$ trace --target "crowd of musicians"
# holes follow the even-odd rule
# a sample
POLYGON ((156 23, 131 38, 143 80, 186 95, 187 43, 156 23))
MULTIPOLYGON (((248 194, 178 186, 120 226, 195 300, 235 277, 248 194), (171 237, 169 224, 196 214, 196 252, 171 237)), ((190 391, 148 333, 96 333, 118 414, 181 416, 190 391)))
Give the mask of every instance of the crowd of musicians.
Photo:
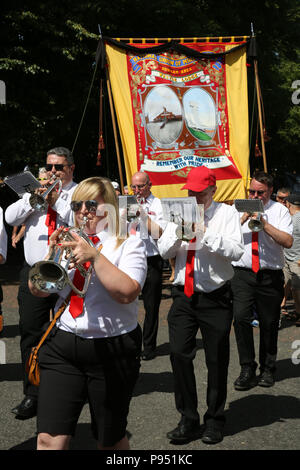
POLYGON ((72 153, 66 147, 57 147, 47 151, 42 187, 36 191, 42 195, 53 175, 60 181, 60 189, 55 188, 45 196, 45 208, 41 210, 34 206, 30 193, 26 193, 0 213, 0 263, 4 263, 7 255, 7 237, 3 221, 14 227, 22 227, 25 263, 21 271, 18 295, 21 359, 24 374, 23 385, 24 399, 11 410, 20 420, 37 416, 37 449, 68 449, 84 404, 88 401, 91 418, 91 427, 99 449, 129 449, 126 427, 133 390, 138 379, 141 360, 153 360, 156 355, 164 260, 174 260, 174 279, 172 287, 172 305, 168 314, 170 357, 174 380, 175 405, 180 419, 166 437, 173 443, 183 443, 200 438, 205 444, 215 444, 222 441, 224 435, 230 332, 233 324, 241 371, 233 386, 241 392, 257 386, 270 387, 276 383, 276 360, 278 333, 282 311, 289 286, 295 302, 295 321, 299 323, 300 303, 300 243, 300 195, 287 193, 282 201, 273 201, 273 178, 260 170, 251 177, 248 199, 261 199, 263 206, 263 214, 241 213, 232 205, 213 201, 217 186, 214 172, 204 166, 191 169, 183 187, 204 209, 204 224, 192 224, 192 236, 184 236, 184 225, 165 220, 161 201, 151 193, 151 182, 147 173, 137 172, 132 177, 130 188, 138 203, 136 217, 129 220, 125 212, 126 235, 121 235, 120 226, 123 222, 118 203, 120 188, 107 178, 94 176, 77 183, 73 180, 75 166, 72 153), (68 260, 68 276, 71 281, 55 292, 36 282, 31 275, 33 266, 49 257, 52 250, 61 251, 68 260), (203 417, 199 416, 194 364, 197 349, 196 337, 200 329, 206 362, 195 367, 207 367, 207 409, 203 417), (60 315, 39 351, 40 382, 38 386, 29 381, 26 365, 32 348, 37 345, 52 314, 60 311, 60 315), (259 351, 255 351, 252 321, 255 315, 259 324, 259 351), (140 295, 143 301, 145 316, 142 329, 138 322, 138 300, 140 295), (83 293, 83 269, 90 273, 87 287, 83 293), (251 229, 249 220, 259 220, 259 231, 251 229))

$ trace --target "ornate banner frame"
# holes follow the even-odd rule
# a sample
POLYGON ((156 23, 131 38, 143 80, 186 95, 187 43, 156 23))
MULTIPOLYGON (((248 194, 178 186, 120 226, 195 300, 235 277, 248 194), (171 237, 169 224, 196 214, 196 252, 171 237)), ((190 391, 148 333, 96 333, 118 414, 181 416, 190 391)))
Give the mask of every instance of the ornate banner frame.
POLYGON ((127 181, 130 184, 132 174, 136 171, 144 171, 148 173, 152 183, 153 193, 159 197, 178 197, 186 195, 181 189, 189 172, 192 167, 204 165, 212 169, 216 173, 217 185, 216 200, 232 200, 238 198, 245 198, 249 172, 248 113, 246 58, 245 42, 184 43, 185 51, 191 50, 195 57, 184 54, 181 50, 153 51, 149 52, 149 47, 156 44, 134 44, 133 50, 119 48, 116 40, 114 44, 106 43, 105 48, 108 61, 108 71, 122 144, 127 181))

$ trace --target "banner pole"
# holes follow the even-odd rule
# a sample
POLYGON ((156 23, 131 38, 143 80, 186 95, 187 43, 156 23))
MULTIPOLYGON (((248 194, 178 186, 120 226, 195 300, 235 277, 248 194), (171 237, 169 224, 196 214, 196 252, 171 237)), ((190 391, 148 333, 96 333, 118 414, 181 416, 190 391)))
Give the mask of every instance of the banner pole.
POLYGON ((258 60, 254 59, 255 80, 256 83, 257 101, 258 106, 259 122, 261 138, 262 152, 263 160, 264 170, 267 174, 267 166, 265 148, 264 136, 262 119, 261 102, 261 98, 260 89, 258 81, 258 76, 257 61, 258 60))
MULTIPOLYGON (((267 174, 267 166, 265 148, 264 135, 262 119, 261 100, 261 92, 259 83, 258 72, 258 68, 256 54, 256 49, 255 51, 255 56, 253 57, 254 69, 255 79, 256 89, 256 93, 258 109, 259 119, 259 123, 261 138, 262 151, 263 159, 264 170, 267 174)), ((251 23, 251 37, 255 40, 254 26, 252 22, 251 23)))
POLYGON ((114 108, 112 100, 112 96, 110 83, 107 68, 106 70, 106 80, 108 92, 109 101, 112 119, 114 137, 116 149, 118 166, 120 180, 121 190, 123 195, 124 193, 124 185, 122 171, 122 167, 121 163, 119 147, 118 142, 118 137, 116 123, 115 119, 114 108))

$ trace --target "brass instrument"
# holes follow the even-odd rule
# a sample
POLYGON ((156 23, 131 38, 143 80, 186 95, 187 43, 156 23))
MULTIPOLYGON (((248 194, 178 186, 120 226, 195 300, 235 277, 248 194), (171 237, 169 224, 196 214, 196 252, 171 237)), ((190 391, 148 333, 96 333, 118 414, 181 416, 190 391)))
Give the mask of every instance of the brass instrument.
MULTIPOLYGON (((71 288, 78 296, 82 297, 86 294, 93 268, 91 265, 86 269, 83 265, 77 264, 76 267, 84 278, 84 285, 81 291, 76 287, 69 277, 68 269, 71 262, 74 262, 73 254, 71 248, 62 247, 55 244, 51 249, 48 260, 38 262, 33 265, 29 272, 29 278, 34 286, 39 290, 48 293, 58 293, 62 290, 69 284, 71 288)), ((71 233, 76 233, 84 239, 89 245, 94 246, 93 242, 88 237, 83 231, 87 221, 86 216, 81 227, 72 227, 67 231, 62 233, 58 241, 58 242, 73 241, 75 240, 71 233)))
POLYGON ((258 199, 237 199, 233 202, 238 212, 242 212, 247 213, 251 216, 257 214, 257 218, 251 218, 248 223, 248 226, 251 231, 256 232, 263 230, 263 225, 261 221, 262 214, 264 213, 264 206, 262 200, 258 199))
POLYGON ((57 175, 54 175, 50 178, 49 183, 50 185, 44 194, 32 193, 29 199, 29 202, 33 209, 34 209, 38 211, 42 211, 47 210, 48 204, 46 200, 46 198, 51 191, 58 185, 58 193, 60 194, 62 187, 62 183, 60 179, 55 176, 57 175))
POLYGON ((193 223, 184 221, 180 214, 171 213, 170 212, 171 220, 172 221, 177 224, 176 232, 175 233, 178 238, 188 242, 194 238, 195 237, 195 233, 193 230, 193 223))
POLYGON ((262 214, 260 213, 258 213, 257 218, 251 218, 249 221, 248 225, 249 229, 253 232, 258 232, 262 230, 263 230, 263 225, 261 221, 261 218, 262 214))

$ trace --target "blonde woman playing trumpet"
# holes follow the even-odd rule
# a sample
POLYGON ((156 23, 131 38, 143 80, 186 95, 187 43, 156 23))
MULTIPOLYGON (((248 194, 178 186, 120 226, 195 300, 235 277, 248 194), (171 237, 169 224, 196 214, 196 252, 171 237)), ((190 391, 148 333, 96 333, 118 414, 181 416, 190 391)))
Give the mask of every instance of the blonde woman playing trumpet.
MULTIPOLYGON (((38 449, 64 450, 69 448, 70 440, 75 431, 77 422, 84 404, 88 399, 91 415, 92 431, 100 449, 113 449, 124 450, 130 448, 126 433, 127 417, 133 389, 139 374, 142 333, 137 321, 138 297, 145 280, 147 268, 144 242, 135 237, 120 238, 117 198, 113 187, 108 180, 100 177, 92 177, 81 182, 74 191, 71 204, 75 217, 75 226, 84 226, 84 232, 93 239, 94 246, 88 244, 85 239, 75 232, 73 241, 63 241, 61 234, 65 231, 61 227, 51 236, 50 245, 58 243, 63 247, 71 248, 74 274, 73 281, 75 285, 76 266, 91 263, 93 267, 90 283, 83 300, 73 294, 63 313, 57 322, 54 333, 41 348, 39 357, 41 377, 37 423, 38 439, 38 449)), ((61 293, 55 308, 56 311, 70 292, 70 287, 66 287, 61 293)), ((49 295, 39 291, 30 283, 31 292, 36 295, 49 295)))

